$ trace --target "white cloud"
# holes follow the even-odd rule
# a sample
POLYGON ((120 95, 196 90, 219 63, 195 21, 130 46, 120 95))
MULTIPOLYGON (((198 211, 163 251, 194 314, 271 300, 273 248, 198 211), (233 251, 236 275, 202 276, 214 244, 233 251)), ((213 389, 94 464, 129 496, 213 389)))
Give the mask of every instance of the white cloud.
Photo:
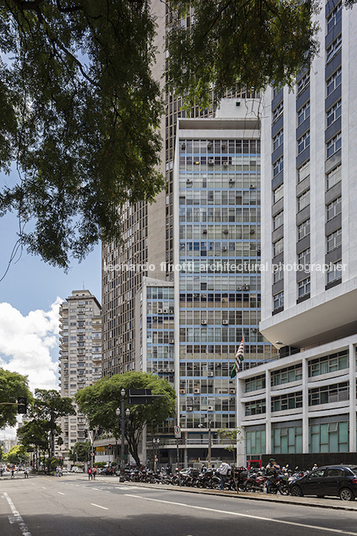
POLYGON ((28 376, 29 386, 32 391, 36 388, 47 389, 57 389, 56 370, 58 366, 58 352, 54 352, 56 357, 51 357, 51 350, 54 351, 58 345, 59 315, 59 304, 64 300, 57 298, 48 311, 39 310, 31 311, 27 316, 23 316, 20 312, 8 303, 0 303, 0 367, 18 373, 28 376))

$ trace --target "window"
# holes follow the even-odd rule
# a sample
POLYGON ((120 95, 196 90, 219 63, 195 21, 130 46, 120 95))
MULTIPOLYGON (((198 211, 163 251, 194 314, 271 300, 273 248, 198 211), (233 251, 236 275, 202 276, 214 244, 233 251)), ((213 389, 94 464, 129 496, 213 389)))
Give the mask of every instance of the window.
POLYGON ((273 255, 274 257, 283 252, 284 246, 284 242, 282 237, 281 239, 274 243, 273 246, 273 255))
POLYGON ((299 197, 297 198, 298 206, 298 212, 299 212, 305 208, 310 204, 310 190, 308 190, 299 197))
POLYGON ((298 126, 304 122, 310 115, 310 101, 308 101, 298 112, 298 126))
POLYGON ((342 1, 330 14, 327 18, 327 33, 329 33, 339 21, 341 19, 342 13, 342 1))
POLYGON ((283 129, 278 132, 278 133, 273 139, 273 150, 276 150, 283 142, 283 129))
POLYGON ((298 364, 280 370, 271 372, 271 385, 274 386, 280 385, 291 382, 297 381, 302 379, 302 364, 298 364))
POLYGON ((337 53, 341 48, 342 46, 342 35, 340 34, 331 44, 326 50, 326 63, 328 63, 337 53))
POLYGON ((280 396, 272 397, 271 402, 271 410, 272 412, 288 410, 302 407, 302 392, 285 394, 280 396))
POLYGON ((327 127, 329 126, 341 116, 341 100, 340 100, 330 108, 327 112, 327 127))
POLYGON ((311 377, 332 372, 335 372, 339 370, 347 369, 349 365, 349 354, 348 350, 343 350, 343 351, 314 359, 308 362, 308 376, 311 377))
POLYGON ((283 112, 283 102, 280 102, 277 106, 273 111, 272 119, 273 123, 273 124, 282 116, 283 112))
POLYGON ((283 226, 283 215, 284 215, 283 211, 280 211, 273 219, 273 229, 275 230, 281 226, 282 224, 283 226))
POLYGON ((342 272, 343 266, 341 260, 338 261, 334 263, 330 263, 329 267, 326 273, 327 273, 327 278, 326 280, 327 284, 337 281, 342 279, 342 272))
POLYGON ((266 385, 266 379, 265 375, 261 375, 254 378, 248 379, 245 382, 245 392, 251 392, 257 390, 264 389, 266 385))
POLYGON ((306 236, 310 234, 310 219, 307 220, 298 226, 298 240, 300 240, 306 236))
POLYGON ((274 310, 278 309, 284 306, 284 293, 283 291, 273 296, 273 304, 274 310))
POLYGON ((310 248, 308 248, 304 250, 298 255, 298 264, 301 265, 309 265, 310 263, 310 248))
POLYGON ((281 263, 278 264, 280 265, 275 266, 273 270, 273 283, 276 283, 284 278, 284 265, 281 263))
POLYGON ((280 186, 273 191, 273 204, 274 204, 278 201, 283 198, 283 184, 280 185, 280 186))
POLYGON ((299 298, 310 294, 310 277, 308 277, 298 282, 298 296, 299 298))
POLYGON ((297 92, 299 96, 309 85, 310 83, 310 75, 311 74, 307 73, 297 82, 297 92))
POLYGON ((347 401, 349 397, 349 389, 348 382, 340 382, 342 383, 331 385, 323 386, 309 390, 309 401, 308 405, 311 406, 329 403, 334 403, 342 401, 347 401))
POLYGON ((264 399, 260 400, 249 402, 248 401, 245 405, 245 416, 247 416, 266 413, 266 403, 264 399))
POLYGON ((334 232, 327 236, 327 253, 328 253, 340 246, 342 242, 342 229, 338 229, 338 230, 334 232))
POLYGON ((329 189, 336 184, 341 180, 341 165, 339 165, 339 166, 335 168, 326 175, 327 183, 327 190, 329 189))
POLYGON ((341 83, 342 76, 342 72, 341 67, 327 80, 327 96, 329 96, 341 83))
POLYGON ((298 174, 298 183, 299 183, 310 176, 310 161, 307 161, 302 167, 297 170, 298 174))
POLYGON ((341 147, 342 142, 341 137, 341 132, 338 134, 328 142, 327 143, 327 158, 329 158, 338 151, 341 147))
POLYGON ((283 169, 283 157, 280 157, 273 165, 273 175, 274 177, 280 173, 283 169))
POLYGON ((307 131, 302 137, 298 139, 298 154, 299 154, 310 145, 310 131, 307 131))
POLYGON ((327 217, 327 221, 331 220, 333 218, 339 214, 341 213, 341 196, 336 199, 327 205, 326 209, 327 217))

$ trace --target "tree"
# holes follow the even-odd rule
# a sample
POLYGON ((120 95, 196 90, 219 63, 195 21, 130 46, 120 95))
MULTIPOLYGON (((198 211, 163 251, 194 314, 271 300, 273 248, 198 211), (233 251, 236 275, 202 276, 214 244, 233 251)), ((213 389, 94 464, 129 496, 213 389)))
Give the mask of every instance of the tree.
POLYGON ((156 26, 147 0, 0 0, 0 168, 8 172, 13 161, 19 172, 19 181, 12 186, 5 186, 0 194, 0 215, 15 210, 20 218, 19 243, 31 253, 38 254, 49 263, 67 268, 70 254, 81 260, 98 240, 121 240, 119 212, 126 202, 133 203, 144 200, 152 202, 164 183, 157 169, 161 145, 159 123, 162 110, 159 83, 152 78, 151 69, 155 52, 153 45, 156 26))
POLYGON ((8 426, 12 427, 16 425, 18 409, 17 402, 18 397, 26 397, 28 401, 31 401, 32 395, 28 388, 28 378, 15 372, 11 372, 0 368, 0 429, 8 426))
POLYGON ((15 445, 15 446, 11 448, 9 452, 4 455, 4 459, 9 463, 14 465, 18 465, 27 461, 29 457, 25 447, 22 445, 15 445))
POLYGON ((60 394, 55 390, 36 389, 34 398, 28 412, 29 420, 18 430, 17 434, 24 446, 34 446, 41 451, 47 451, 49 457, 53 455, 54 445, 54 438, 62 433, 61 427, 57 423, 58 419, 63 416, 76 414, 71 398, 65 397, 61 398, 60 394))
MULTIPOLYGON (((227 439, 231 442, 230 443, 229 445, 225 446, 225 449, 231 452, 235 452, 237 443, 244 440, 243 432, 243 428, 239 427, 234 429, 228 428, 217 429, 217 433, 221 439, 227 439)), ((236 454, 234 457, 234 461, 236 462, 236 454)))
POLYGON ((71 450, 69 454, 69 459, 72 461, 86 461, 90 460, 91 452, 91 444, 90 440, 85 442, 76 442, 71 450))
POLYGON ((139 467, 140 463, 138 447, 143 427, 148 424, 154 427, 164 422, 173 412, 175 405, 175 391, 168 381, 160 379, 154 374, 138 372, 126 372, 126 373, 103 378, 96 382, 93 386, 89 386, 77 392, 76 399, 81 412, 85 413, 88 417, 91 429, 100 426, 108 432, 112 433, 116 439, 121 438, 121 418, 117 427, 116 409, 121 407, 121 390, 138 389, 151 389, 152 394, 165 396, 153 397, 153 403, 146 405, 128 405, 125 400, 125 408, 130 408, 130 415, 125 427, 125 437, 129 451, 139 467))
POLYGON ((226 91, 236 87, 245 88, 254 88, 256 92, 264 89, 269 83, 276 86, 294 83, 297 72, 309 65, 318 48, 317 39, 317 25, 312 22, 312 16, 318 5, 312 0, 305 2, 298 0, 283 1, 279 0, 174 0, 171 7, 177 10, 178 15, 173 17, 167 40, 167 45, 170 52, 168 60, 168 75, 169 87, 185 97, 190 105, 199 103, 204 106, 210 107, 213 93, 215 104, 225 95, 226 91), (179 23, 180 18, 189 12, 190 5, 194 10, 194 20, 189 26, 179 23))

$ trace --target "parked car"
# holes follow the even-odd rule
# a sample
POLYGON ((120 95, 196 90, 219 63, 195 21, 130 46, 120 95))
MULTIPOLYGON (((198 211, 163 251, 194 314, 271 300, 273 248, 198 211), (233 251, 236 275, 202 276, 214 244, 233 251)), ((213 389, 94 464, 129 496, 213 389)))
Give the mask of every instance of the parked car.
POLYGON ((317 468, 305 475, 290 482, 289 487, 290 492, 292 496, 315 495, 318 497, 331 496, 339 496, 341 500, 348 501, 354 500, 357 495, 357 465, 330 465, 317 468))

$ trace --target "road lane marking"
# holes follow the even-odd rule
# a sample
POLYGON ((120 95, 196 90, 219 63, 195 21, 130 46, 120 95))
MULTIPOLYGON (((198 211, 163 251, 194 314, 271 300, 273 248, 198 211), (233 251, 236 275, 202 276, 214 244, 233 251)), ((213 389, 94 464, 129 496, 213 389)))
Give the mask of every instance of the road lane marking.
POLYGON ((110 509, 109 508, 98 505, 94 503, 89 503, 93 506, 95 506, 102 509, 106 510, 110 509))
POLYGON ((254 515, 246 514, 241 513, 198 506, 182 503, 150 498, 144 497, 139 495, 129 494, 125 494, 125 496, 141 499, 146 501, 150 501, 179 506, 193 509, 202 510, 209 512, 235 516, 265 521, 304 528, 319 530, 334 533, 346 535, 356 536, 357 534, 356 532, 352 532, 346 531, 339 529, 328 528, 310 525, 302 523, 269 518, 254 515))
POLYGON ((58 494, 65 495, 65 493, 59 492, 58 493, 58 494))
POLYGON ((11 499, 5 491, 2 496, 7 500, 13 515, 12 519, 12 523, 17 523, 20 529, 23 536, 31 536, 31 534, 18 511, 17 511, 15 506, 11 499))

